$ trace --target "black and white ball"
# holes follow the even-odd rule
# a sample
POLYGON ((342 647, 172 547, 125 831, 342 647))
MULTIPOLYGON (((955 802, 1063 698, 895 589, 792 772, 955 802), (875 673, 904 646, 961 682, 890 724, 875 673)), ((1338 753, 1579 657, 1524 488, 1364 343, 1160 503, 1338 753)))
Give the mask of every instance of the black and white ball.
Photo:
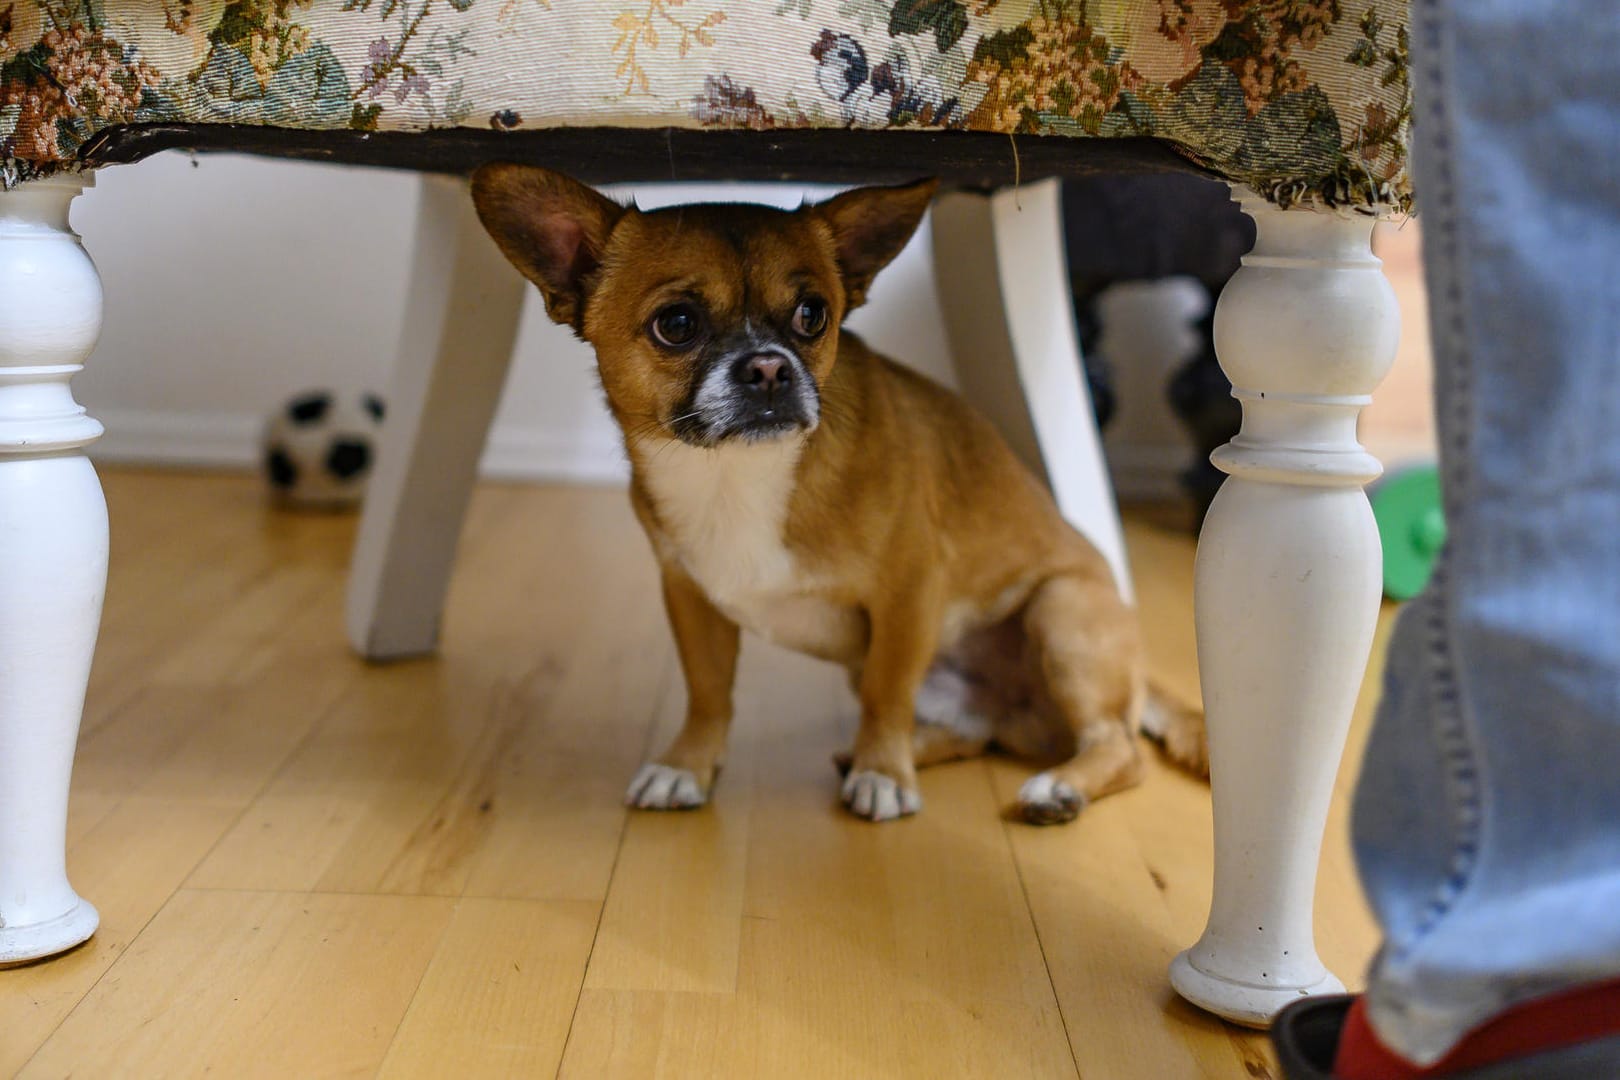
POLYGON ((266 479, 275 498, 285 504, 314 508, 339 509, 355 507, 362 499, 375 462, 385 404, 375 394, 338 394, 320 389, 297 395, 269 419, 264 432, 262 460, 266 479))

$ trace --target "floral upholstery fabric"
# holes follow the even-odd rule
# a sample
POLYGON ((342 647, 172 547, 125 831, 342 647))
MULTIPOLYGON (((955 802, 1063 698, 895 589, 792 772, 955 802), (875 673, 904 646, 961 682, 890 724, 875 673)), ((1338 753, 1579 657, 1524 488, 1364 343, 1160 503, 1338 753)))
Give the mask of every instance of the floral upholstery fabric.
POLYGON ((1406 0, 218 0, 0 0, 0 174, 8 184, 74 165, 77 148, 102 128, 150 122, 257 124, 292 128, 412 131, 443 126, 511 130, 558 126, 965 129, 1025 136, 1155 136, 1224 177, 1246 183, 1280 203, 1407 207, 1408 98, 1406 0))

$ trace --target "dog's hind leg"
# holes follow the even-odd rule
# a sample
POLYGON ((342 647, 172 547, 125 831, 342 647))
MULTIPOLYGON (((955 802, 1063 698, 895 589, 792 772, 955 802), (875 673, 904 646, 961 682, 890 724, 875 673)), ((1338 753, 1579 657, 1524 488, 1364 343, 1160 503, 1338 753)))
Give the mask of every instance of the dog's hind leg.
POLYGON ((1139 783, 1144 769, 1135 739, 1145 692, 1139 639, 1133 615, 1120 599, 1111 579, 1067 574, 1047 580, 1034 592, 1023 613, 1030 661, 1040 682, 1042 713, 1066 728, 1075 748, 1074 757, 1028 780, 1019 791, 1018 808, 1024 819, 1038 825, 1070 821, 1090 802, 1139 783))
POLYGON ((1203 713, 1177 702, 1161 691, 1150 681, 1141 719, 1142 733, 1162 745, 1167 757, 1196 776, 1208 778, 1209 771, 1206 726, 1203 713))
POLYGON ((980 756, 986 752, 990 741, 991 724, 976 717, 968 717, 971 726, 948 726, 920 721, 913 734, 914 763, 917 768, 980 756))
POLYGON ((970 676, 942 656, 931 667, 916 695, 914 708, 917 724, 913 734, 915 765, 919 767, 983 755, 988 747, 992 733, 992 723, 983 696, 973 684, 970 676))

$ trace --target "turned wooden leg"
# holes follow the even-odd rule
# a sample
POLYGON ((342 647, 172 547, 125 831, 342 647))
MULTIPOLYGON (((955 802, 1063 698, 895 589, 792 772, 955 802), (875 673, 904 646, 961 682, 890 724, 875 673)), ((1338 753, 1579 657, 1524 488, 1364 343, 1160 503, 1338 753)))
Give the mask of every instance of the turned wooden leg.
POLYGON ((480 226, 463 180, 432 177, 423 180, 412 274, 407 296, 406 317, 376 472, 370 482, 352 564, 347 609, 348 634, 353 648, 368 659, 383 660, 431 653, 437 645, 440 618, 455 551, 478 466, 509 366, 526 286, 480 226))
POLYGON ((92 179, 78 175, 33 182, 0 194, 0 964, 32 960, 62 952, 86 940, 98 926, 98 913, 69 885, 65 864, 65 835, 71 769, 106 583, 108 549, 107 512, 99 482, 83 449, 103 432, 73 399, 68 382, 93 348, 101 327, 102 297, 99 275, 68 224, 68 205, 92 179))
POLYGON ((1202 938, 1171 965, 1172 984, 1189 1001, 1235 1022, 1263 1027, 1280 1008, 1303 994, 1343 989, 1317 958, 1311 925, 1317 862, 1333 782, 1371 646, 1381 589, 1381 553, 1376 526, 1362 488, 1382 470, 1356 439, 1357 416, 1393 360, 1400 324, 1395 298, 1370 247, 1371 217, 1279 210, 1244 192, 1238 200, 1257 223, 1257 243, 1220 297, 1215 318, 1215 348, 1244 411, 1241 433, 1212 457, 1228 476, 1205 520, 1198 551, 1195 600, 1198 649, 1209 735, 1215 833, 1215 875, 1210 916, 1202 938))
POLYGON ((1062 513, 1105 555, 1128 602, 1132 591, 1121 526, 1083 372, 1065 251, 1059 181, 1047 180, 987 196, 950 192, 937 200, 931 214, 935 274, 959 387, 966 398, 995 423, 1024 462, 1047 481, 1062 513))

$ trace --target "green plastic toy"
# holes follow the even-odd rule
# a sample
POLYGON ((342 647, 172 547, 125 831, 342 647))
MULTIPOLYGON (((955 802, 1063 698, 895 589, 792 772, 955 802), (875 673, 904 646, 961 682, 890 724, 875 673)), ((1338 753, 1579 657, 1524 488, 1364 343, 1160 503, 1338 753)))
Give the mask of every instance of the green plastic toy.
POLYGON ((1427 584, 1446 539, 1446 529, 1438 470, 1435 466, 1417 466, 1395 471, 1377 484, 1371 494, 1371 503, 1383 549, 1383 581, 1385 594, 1392 599, 1407 600, 1419 594, 1427 584))

